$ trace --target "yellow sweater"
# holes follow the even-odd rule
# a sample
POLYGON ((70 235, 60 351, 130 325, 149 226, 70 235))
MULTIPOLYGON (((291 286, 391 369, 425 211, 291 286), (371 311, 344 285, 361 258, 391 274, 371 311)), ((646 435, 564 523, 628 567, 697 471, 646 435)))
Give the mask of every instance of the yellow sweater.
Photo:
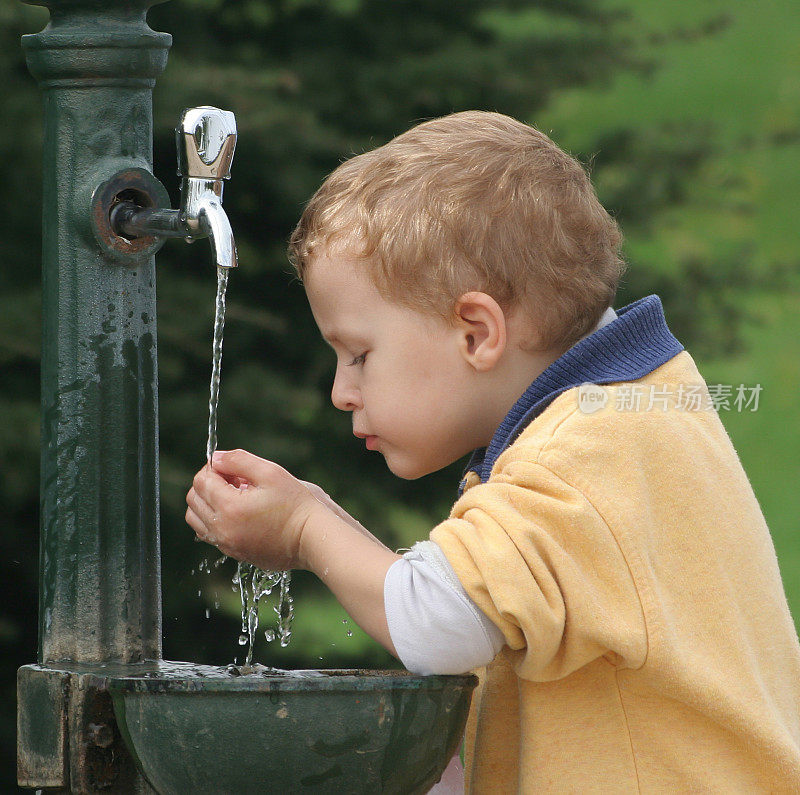
POLYGON ((730 439, 714 410, 683 410, 675 405, 682 387, 705 384, 690 355, 684 351, 633 384, 657 387, 670 395, 668 409, 628 411, 616 407, 620 384, 603 387, 610 397, 605 408, 590 414, 579 410, 575 388, 561 394, 496 461, 488 482, 469 487, 431 537, 442 549, 470 597, 503 632, 507 644, 489 667, 482 669, 466 733, 468 793, 551 792, 800 792, 800 646, 788 609, 768 528, 730 439))

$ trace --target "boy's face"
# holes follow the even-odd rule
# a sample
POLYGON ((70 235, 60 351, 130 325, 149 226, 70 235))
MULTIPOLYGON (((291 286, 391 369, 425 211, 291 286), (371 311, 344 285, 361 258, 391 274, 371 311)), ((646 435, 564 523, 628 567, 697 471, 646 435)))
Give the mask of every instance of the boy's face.
POLYGON ((471 387, 474 374, 459 351, 458 332, 441 319, 388 301, 380 294, 367 273, 365 263, 345 254, 323 253, 313 259, 303 281, 317 326, 338 357, 331 401, 339 409, 352 412, 353 433, 364 439, 368 449, 381 451, 391 472, 409 480, 436 471, 485 443, 479 430, 485 409, 471 387))

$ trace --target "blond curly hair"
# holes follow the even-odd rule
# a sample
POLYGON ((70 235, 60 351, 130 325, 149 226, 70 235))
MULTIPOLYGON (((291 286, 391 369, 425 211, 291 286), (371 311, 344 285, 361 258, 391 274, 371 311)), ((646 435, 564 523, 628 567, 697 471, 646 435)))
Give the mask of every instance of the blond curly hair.
POLYGON ((623 239, 617 223, 600 204, 585 168, 539 130, 496 112, 466 111, 423 122, 380 147, 348 159, 332 172, 307 204, 289 243, 289 257, 302 281, 317 253, 341 245, 350 255, 361 257, 381 295, 409 307, 452 320, 455 301, 466 292, 476 290, 490 294, 506 311, 521 308, 532 318, 530 346, 541 350, 566 349, 590 331, 613 300, 625 265, 619 251, 623 239))

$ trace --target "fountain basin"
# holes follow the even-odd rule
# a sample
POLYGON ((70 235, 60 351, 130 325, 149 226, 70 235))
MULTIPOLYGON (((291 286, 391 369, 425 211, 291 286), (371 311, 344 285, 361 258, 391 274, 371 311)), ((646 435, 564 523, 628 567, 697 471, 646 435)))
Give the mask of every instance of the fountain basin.
POLYGON ((160 663, 158 670, 107 680, 119 729, 142 774, 160 795, 281 792, 346 793, 424 793, 437 781, 458 747, 462 737, 476 676, 420 676, 403 671, 330 670, 290 671, 262 669, 260 673, 232 677, 227 669, 183 663, 160 663))

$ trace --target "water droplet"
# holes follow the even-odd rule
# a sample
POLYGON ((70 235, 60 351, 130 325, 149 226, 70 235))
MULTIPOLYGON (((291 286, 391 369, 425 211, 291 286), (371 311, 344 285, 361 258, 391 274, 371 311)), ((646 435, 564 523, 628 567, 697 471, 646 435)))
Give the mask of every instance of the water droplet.
POLYGON ((348 622, 348 620, 347 618, 343 618, 345 619, 342 619, 342 622, 345 626, 348 622))
POLYGON ((348 629, 346 633, 347 638, 348 637, 352 637, 353 635, 353 631, 348 629))
POLYGON ((207 608, 205 611, 205 615, 206 619, 210 619, 210 609, 207 608))
POLYGON ((273 630, 269 630, 265 631, 265 638, 267 642, 272 642, 275 638, 275 634, 273 630))
POLYGON ((243 645, 247 644, 248 640, 248 636, 243 633, 239 635, 238 641, 239 645, 243 645))

